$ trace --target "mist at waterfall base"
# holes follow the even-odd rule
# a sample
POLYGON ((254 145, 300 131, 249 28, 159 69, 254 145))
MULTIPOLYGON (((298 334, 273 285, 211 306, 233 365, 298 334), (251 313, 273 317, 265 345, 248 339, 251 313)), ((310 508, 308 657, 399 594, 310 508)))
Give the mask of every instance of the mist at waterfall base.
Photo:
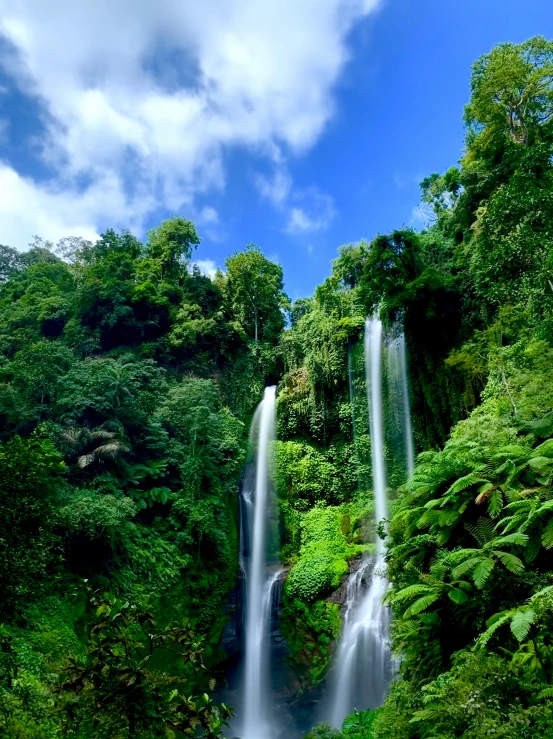
MULTIPOLYGON (((362 358, 350 355, 350 386, 354 420, 354 433, 361 432, 363 425, 369 428, 371 452, 372 485, 377 526, 388 517, 386 447, 392 451, 392 460, 396 462, 400 455, 403 479, 413 472, 414 461, 408 390, 407 367, 404 337, 398 332, 384 340, 382 323, 377 318, 366 318, 362 358), (363 408, 363 394, 359 390, 364 378, 367 418, 363 408), (386 392, 383 392, 383 374, 386 380, 386 392), (360 371, 360 364, 364 366, 364 373, 360 371)), ((389 639, 389 612, 382 602, 389 585, 385 577, 384 544, 378 534, 375 538, 375 558, 365 558, 349 576, 346 586, 346 601, 342 632, 329 682, 331 691, 330 712, 326 717, 335 728, 341 728, 344 719, 356 709, 364 710, 382 705, 393 676, 393 665, 389 639)), ((360 486, 367 488, 367 477, 362 472, 368 465, 360 464, 360 486)))

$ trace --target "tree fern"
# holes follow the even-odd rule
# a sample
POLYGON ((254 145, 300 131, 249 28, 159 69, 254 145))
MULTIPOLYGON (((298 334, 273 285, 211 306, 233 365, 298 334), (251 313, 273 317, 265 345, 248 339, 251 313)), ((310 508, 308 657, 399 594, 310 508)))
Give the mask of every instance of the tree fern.
POLYGON ((494 560, 490 558, 482 558, 478 564, 474 569, 472 575, 475 584, 477 588, 482 589, 484 586, 495 566, 494 560))
POLYGON ((407 609, 403 615, 403 618, 409 618, 414 615, 416 615, 427 610, 429 607, 431 605, 437 601, 439 597, 439 593, 432 593, 422 597, 418 599, 407 609))
POLYGON ((510 628, 513 634, 519 643, 525 640, 535 619, 535 613, 530 607, 529 609, 516 611, 511 620, 510 628))

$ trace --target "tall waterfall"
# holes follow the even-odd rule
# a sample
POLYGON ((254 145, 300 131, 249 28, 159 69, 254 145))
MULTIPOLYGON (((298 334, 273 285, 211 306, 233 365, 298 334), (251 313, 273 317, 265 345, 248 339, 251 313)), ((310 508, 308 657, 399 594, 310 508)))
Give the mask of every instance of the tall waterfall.
POLYGON ((409 397, 408 382, 407 360, 404 334, 400 332, 387 343, 387 377, 389 413, 394 416, 395 424, 395 450, 398 456, 404 460, 407 477, 411 476, 414 470, 414 449, 409 397))
MULTIPOLYGON (((388 512, 386 489, 386 479, 384 449, 384 433, 382 409, 382 325, 379 319, 367 318, 365 325, 364 345, 367 394, 369 413, 373 486, 375 505, 375 516, 377 525, 382 521, 387 518, 388 512)), ((377 558, 380 558, 383 552, 383 542, 378 536, 376 540, 377 558)))
POLYGON ((255 448, 255 458, 254 475, 249 486, 245 484, 242 493, 243 512, 242 521, 241 564, 246 580, 245 657, 245 668, 243 684, 243 720, 240 735, 243 739, 274 739, 274 718, 272 714, 269 685, 269 639, 273 593, 279 579, 279 571, 270 565, 271 525, 274 521, 272 473, 270 457, 275 436, 276 387, 267 387, 253 419, 249 444, 255 448))
MULTIPOLYGON (((333 677, 333 700, 330 721, 337 728, 341 728, 344 718, 356 708, 362 710, 379 707, 385 698, 393 673, 392 658, 389 642, 389 615, 382 602, 389 585, 385 577, 384 542, 377 535, 375 560, 365 559, 357 570, 350 575, 346 584, 346 603, 342 635, 338 648, 333 677)), ((364 339, 364 360, 371 452, 372 479, 375 507, 375 519, 377 525, 388 517, 388 509, 384 434, 383 373, 387 376, 387 395, 386 414, 392 413, 401 419, 404 460, 407 474, 411 474, 414 465, 405 348, 403 334, 384 345, 382 324, 377 318, 366 318, 364 339), (387 352, 387 365, 384 369, 383 354, 384 347, 387 352)))

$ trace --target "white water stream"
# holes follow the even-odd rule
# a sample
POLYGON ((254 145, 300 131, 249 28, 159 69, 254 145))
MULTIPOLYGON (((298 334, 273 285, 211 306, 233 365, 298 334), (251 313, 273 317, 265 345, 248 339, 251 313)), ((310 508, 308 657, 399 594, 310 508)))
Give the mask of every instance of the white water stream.
POLYGON ((242 536, 247 538, 249 547, 244 547, 241 564, 246 576, 245 667, 243 687, 243 722, 240 736, 244 739, 273 739, 275 732, 269 685, 269 639, 274 588, 279 580, 280 571, 269 573, 267 556, 270 518, 272 505, 272 474, 270 461, 271 445, 275 438, 276 387, 268 387, 254 417, 251 440, 256 445, 255 466, 255 482, 252 490, 244 490, 242 495, 245 513, 242 536))
POLYGON ((393 409, 399 419, 402 453, 405 461, 407 477, 411 477, 414 470, 414 450, 409 397, 407 361, 404 333, 400 333, 387 344, 387 365, 388 397, 394 405, 393 409))
MULTIPOLYGON (((376 536, 376 558, 364 560, 358 569, 349 576, 346 586, 346 598, 344 622, 332 678, 333 696, 330 720, 334 727, 341 728, 343 721, 353 710, 379 707, 385 698, 393 673, 392 657, 389 641, 389 612, 382 602, 389 585, 385 577, 384 542, 376 536)), ((388 512, 384 433, 382 380, 383 372, 383 330, 381 322, 376 318, 366 318, 364 344, 365 375, 369 416, 372 475, 376 522, 377 526, 388 517, 388 512)), ((388 403, 393 411, 402 418, 403 451, 407 474, 411 475, 414 465, 413 446, 409 402, 405 342, 402 334, 387 345, 388 403)))

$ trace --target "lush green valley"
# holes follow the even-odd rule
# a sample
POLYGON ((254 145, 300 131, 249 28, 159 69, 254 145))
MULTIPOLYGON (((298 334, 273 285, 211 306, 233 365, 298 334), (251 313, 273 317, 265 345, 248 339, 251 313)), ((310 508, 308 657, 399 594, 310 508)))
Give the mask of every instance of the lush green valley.
POLYGON ((386 327, 401 321, 409 358, 411 404, 417 459, 414 475, 404 484, 388 448, 391 516, 379 533, 386 541, 393 645, 399 672, 381 709, 354 713, 339 731, 320 724, 309 739, 526 739, 553 735, 553 44, 537 37, 521 45, 502 44, 473 65, 465 149, 459 166, 425 178, 420 187, 431 225, 420 233, 408 228, 340 248, 329 278, 309 297, 289 303, 281 268, 252 245, 234 254, 211 280, 192 265, 199 238, 194 225, 180 216, 164 222, 141 242, 128 232, 107 231, 95 244, 73 237, 54 245, 37 238, 27 253, 0 246, 0 735, 20 739, 222 736, 231 710, 210 694, 224 681, 222 639, 238 574, 239 525, 238 492, 252 415, 266 385, 278 384, 277 483, 281 520, 281 560, 287 572, 279 621, 300 692, 325 681, 341 628, 340 603, 334 597, 354 561, 372 550, 375 533, 368 429, 354 429, 350 379, 351 356, 362 337, 366 315, 378 314, 386 327))

